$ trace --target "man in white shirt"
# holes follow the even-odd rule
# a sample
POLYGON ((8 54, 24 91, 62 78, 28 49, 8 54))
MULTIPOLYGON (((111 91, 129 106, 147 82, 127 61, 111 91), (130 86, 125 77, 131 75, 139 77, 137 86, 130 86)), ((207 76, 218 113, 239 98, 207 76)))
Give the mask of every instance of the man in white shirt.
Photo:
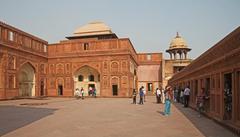
POLYGON ((159 88, 158 87, 156 91, 157 97, 157 103, 160 103, 161 99, 161 92, 159 88))
POLYGON ((189 86, 187 86, 184 91, 184 107, 188 107, 190 95, 190 90, 189 86))
POLYGON ((75 95, 76 99, 79 99, 80 97, 80 92, 78 88, 76 88, 75 95))

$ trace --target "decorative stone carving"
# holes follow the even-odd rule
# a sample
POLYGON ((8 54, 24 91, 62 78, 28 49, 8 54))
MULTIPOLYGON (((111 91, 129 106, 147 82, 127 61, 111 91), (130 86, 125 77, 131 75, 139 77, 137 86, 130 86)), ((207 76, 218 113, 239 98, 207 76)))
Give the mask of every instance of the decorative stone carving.
POLYGON ((104 89, 108 87, 108 76, 103 76, 103 87, 102 88, 104 89))
POLYGON ((71 68, 70 63, 67 63, 66 62, 65 67, 66 74, 70 74, 71 72, 71 68))
POLYGON ((16 60, 15 56, 11 55, 9 55, 8 58, 8 69, 15 69, 16 60))
POLYGON ((50 64, 49 67, 49 74, 55 74, 55 64, 50 64))
POLYGON ((8 86, 10 89, 15 88, 15 76, 12 74, 8 76, 8 86))
POLYGON ((71 78, 70 77, 66 77, 65 79, 66 83, 66 88, 69 89, 71 88, 71 78))
POLYGON ((64 65, 62 64, 57 64, 56 67, 56 74, 64 74, 64 65))
POLYGON ((40 72, 41 74, 45 74, 45 64, 40 64, 40 72))
POLYGON ((128 84, 128 77, 126 76, 122 76, 121 79, 121 85, 123 88, 127 88, 128 84))
POLYGON ((126 61, 122 61, 122 72, 126 72, 127 70, 127 62, 126 61))
POLYGON ((117 61, 113 61, 112 63, 111 61, 111 72, 118 72, 119 68, 119 63, 117 61))
POLYGON ((49 87, 50 89, 54 89, 55 87, 55 78, 49 78, 49 87))
POLYGON ((114 75, 111 79, 111 84, 114 85, 119 85, 119 77, 115 76, 114 75))

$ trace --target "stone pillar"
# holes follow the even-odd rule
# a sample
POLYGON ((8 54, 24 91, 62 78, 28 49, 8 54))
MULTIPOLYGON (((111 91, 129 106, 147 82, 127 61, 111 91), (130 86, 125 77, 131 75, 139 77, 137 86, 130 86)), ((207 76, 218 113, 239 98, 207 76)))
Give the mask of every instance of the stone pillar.
POLYGON ((185 52, 184 55, 185 55, 185 59, 187 59, 187 52, 185 52))
POLYGON ((180 51, 179 54, 179 58, 181 61, 182 57, 182 51, 180 51))

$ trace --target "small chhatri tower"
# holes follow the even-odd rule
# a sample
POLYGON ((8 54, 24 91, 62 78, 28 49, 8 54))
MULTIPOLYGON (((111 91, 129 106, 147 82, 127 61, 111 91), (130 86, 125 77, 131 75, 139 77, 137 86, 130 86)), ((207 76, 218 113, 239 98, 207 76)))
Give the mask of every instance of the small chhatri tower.
POLYGON ((177 33, 177 34, 175 38, 171 41, 169 49, 165 51, 168 52, 170 55, 170 59, 173 60, 171 59, 178 60, 184 60, 188 59, 187 54, 191 49, 187 47, 187 45, 184 39, 180 36, 178 32, 177 33))
POLYGON ((173 75, 180 71, 185 67, 190 64, 192 60, 188 58, 187 54, 188 54, 189 50, 190 52, 191 50, 192 49, 188 48, 186 41, 180 36, 178 32, 177 31, 176 37, 171 41, 169 49, 165 50, 170 54, 170 59, 165 59, 164 75, 163 78, 164 84, 167 84, 167 81, 172 78, 173 75))

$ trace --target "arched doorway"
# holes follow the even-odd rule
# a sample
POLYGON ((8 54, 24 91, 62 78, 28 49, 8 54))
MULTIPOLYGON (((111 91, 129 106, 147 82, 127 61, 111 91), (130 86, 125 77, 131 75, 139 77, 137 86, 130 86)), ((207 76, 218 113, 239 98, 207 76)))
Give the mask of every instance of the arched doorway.
POLYGON ((82 67, 75 72, 73 77, 74 81, 74 90, 78 88, 80 90, 82 87, 84 90, 84 95, 87 96, 92 95, 90 94, 89 93, 89 89, 96 89, 96 95, 99 96, 100 94, 100 76, 99 72, 95 69, 91 67, 87 66, 84 66, 82 67))
POLYGON ((35 73, 34 69, 31 64, 27 63, 23 65, 20 69, 18 74, 19 90, 19 96, 22 97, 30 97, 35 96, 35 73))

